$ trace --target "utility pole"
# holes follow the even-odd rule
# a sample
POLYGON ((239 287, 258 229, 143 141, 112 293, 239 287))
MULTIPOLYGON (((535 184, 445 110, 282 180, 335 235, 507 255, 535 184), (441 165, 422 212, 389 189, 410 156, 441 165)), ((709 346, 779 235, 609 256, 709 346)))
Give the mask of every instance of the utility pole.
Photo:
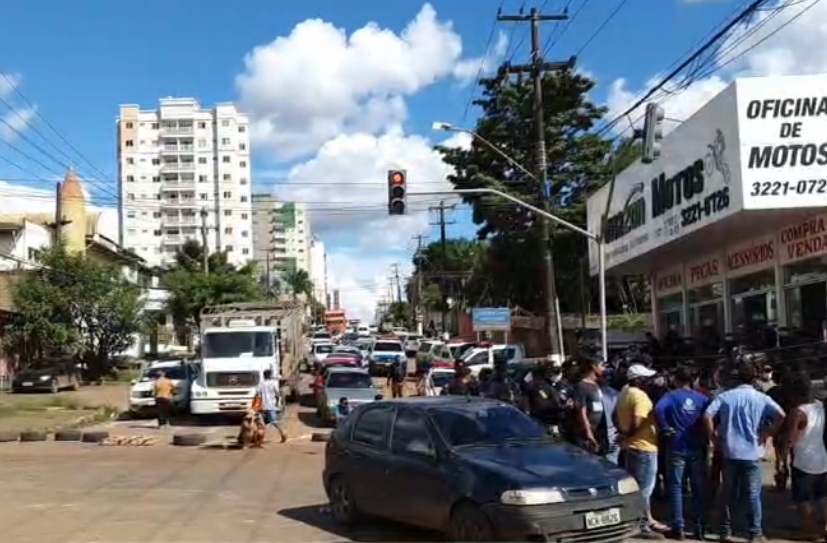
POLYGON ((265 292, 267 300, 272 298, 271 272, 271 257, 269 249, 265 253, 265 292))
MULTIPOLYGON (((573 67, 575 61, 574 57, 564 62, 545 62, 541 55, 543 47, 540 36, 540 22, 563 21, 568 19, 568 14, 542 15, 536 8, 532 8, 528 14, 508 15, 498 14, 498 21, 520 23, 529 22, 531 26, 532 62, 525 65, 503 65, 501 74, 508 78, 512 73, 521 74, 531 74, 534 93, 533 101, 534 116, 537 140, 536 145, 537 177, 543 208, 546 212, 551 212, 552 208, 550 189, 547 185, 547 152, 546 147, 542 80, 546 72, 564 70, 573 67)), ((546 318, 547 330, 552 354, 560 354, 564 353, 561 321, 557 294, 555 273, 551 242, 552 237, 550 220, 546 217, 542 217, 540 223, 542 240, 544 248, 544 281, 546 288, 546 318)))
MULTIPOLYGON (((453 221, 448 222, 445 215, 446 211, 453 211, 456 205, 446 206, 443 200, 439 205, 430 207, 428 211, 437 211, 437 223, 431 223, 432 226, 439 226, 440 230, 440 243, 441 251, 440 266, 441 292, 444 299, 447 294, 445 287, 445 263, 447 259, 447 226, 455 223, 453 221)), ((444 334, 447 328, 447 313, 442 310, 441 317, 441 332, 444 334)))
POLYGON ((393 275, 393 279, 395 283, 396 287, 396 297, 398 302, 402 302, 402 292, 400 275, 399 270, 399 264, 396 263, 392 265, 393 275))
POLYGON ((63 217, 62 201, 60 195, 62 184, 61 182, 57 182, 55 192, 56 195, 55 200, 56 203, 55 208, 55 214, 53 222, 47 224, 46 226, 52 229, 54 237, 54 244, 56 245, 62 241, 62 235, 63 227, 71 223, 73 221, 67 220, 63 217))
POLYGON ((417 264, 415 268, 416 278, 416 299, 414 319, 416 324, 417 334, 422 335, 424 327, 424 320, 425 314, 423 302, 423 290, 424 286, 423 275, 421 268, 422 250, 424 235, 413 236, 417 240, 416 259, 417 264))
POLYGON ((209 265, 208 231, 207 220, 208 213, 206 209, 202 209, 200 213, 201 219, 201 223, 202 253, 202 264, 205 274, 210 274, 209 265))

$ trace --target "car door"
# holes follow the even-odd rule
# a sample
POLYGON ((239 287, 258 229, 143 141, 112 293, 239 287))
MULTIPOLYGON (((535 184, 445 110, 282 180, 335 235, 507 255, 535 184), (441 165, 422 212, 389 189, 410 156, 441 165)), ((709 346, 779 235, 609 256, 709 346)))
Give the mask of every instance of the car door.
POLYGON ((390 510, 389 503, 397 496, 395 492, 388 484, 387 474, 390 466, 388 446, 388 438, 393 415, 393 408, 388 404, 362 407, 357 416, 346 453, 347 457, 346 467, 344 471, 347 483, 360 510, 366 513, 387 518, 390 510))
POLYGON ((394 492, 394 500, 388 500, 393 509, 389 514, 390 518, 407 523, 414 523, 427 528, 440 529, 445 526, 450 507, 451 491, 450 485, 451 477, 440 460, 435 438, 424 415, 415 409, 402 407, 397 410, 390 436, 390 456, 392 460, 387 477, 388 485, 394 492))

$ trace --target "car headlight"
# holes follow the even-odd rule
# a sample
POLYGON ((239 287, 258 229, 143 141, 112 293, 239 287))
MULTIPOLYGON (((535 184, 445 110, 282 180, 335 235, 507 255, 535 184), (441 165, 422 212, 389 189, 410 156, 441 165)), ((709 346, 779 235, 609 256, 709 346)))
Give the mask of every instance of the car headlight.
POLYGON ((139 391, 131 391, 130 396, 131 398, 136 399, 140 398, 141 396, 141 392, 139 391))
POLYGON ((47 375, 43 375, 39 377, 40 382, 41 381, 47 381, 51 379, 51 376, 47 375))
POLYGON ((501 503, 507 505, 526 506, 551 504, 564 502, 565 498, 560 490, 553 488, 541 488, 539 489, 528 489, 510 490, 503 492, 500 498, 501 503))
POLYGON ((632 477, 626 477, 626 478, 619 480, 617 485, 618 493, 622 495, 632 494, 640 490, 639 486, 636 480, 632 477))

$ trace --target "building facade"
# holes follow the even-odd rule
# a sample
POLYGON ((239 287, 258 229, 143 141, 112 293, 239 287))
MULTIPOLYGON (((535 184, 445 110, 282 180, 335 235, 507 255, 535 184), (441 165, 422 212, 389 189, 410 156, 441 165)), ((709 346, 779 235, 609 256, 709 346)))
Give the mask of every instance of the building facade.
POLYGON ((311 240, 310 257, 310 277, 313 283, 314 291, 314 299, 320 303, 324 304, 327 299, 327 287, 328 283, 327 268, 327 258, 325 244, 319 239, 315 237, 311 240))
MULTIPOLYGON (((810 76, 752 78, 736 80, 664 139, 661 158, 652 164, 636 163, 617 176, 607 220, 603 219, 610 187, 604 187, 587 201, 588 229, 605 233, 607 270, 614 275, 646 274, 651 280, 655 329, 661 335, 670 329, 695 338, 709 329, 724 335, 775 328, 818 340, 824 339, 827 328, 827 181, 827 100, 823 92, 827 76, 810 76)), ((589 253, 593 272, 597 269, 597 253, 593 243, 589 253)))
POLYGON ((299 269, 311 274, 311 262, 312 230, 305 205, 281 201, 269 194, 253 194, 252 199, 253 207, 252 211, 253 251, 255 260, 264 269, 269 261, 270 272, 276 274, 299 269))
POLYGON ((205 109, 193 98, 163 98, 157 110, 142 110, 136 105, 122 105, 117 121, 118 139, 120 244, 132 250, 152 265, 168 264, 186 240, 193 239, 205 244, 210 252, 226 251, 230 262, 242 264, 253 259, 249 121, 247 116, 238 112, 233 104, 218 104, 212 109, 205 109))

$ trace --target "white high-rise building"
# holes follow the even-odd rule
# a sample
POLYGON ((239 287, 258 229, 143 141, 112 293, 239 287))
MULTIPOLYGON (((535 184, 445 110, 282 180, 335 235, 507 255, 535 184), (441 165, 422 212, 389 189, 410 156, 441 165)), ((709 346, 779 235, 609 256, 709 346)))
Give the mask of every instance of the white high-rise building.
POLYGON ((254 258, 262 266, 269 260, 271 273, 278 273, 293 269, 299 269, 311 274, 311 256, 312 230, 308 214, 304 205, 290 202, 284 202, 269 194, 253 194, 252 198, 253 206, 253 227, 254 258))
POLYGON ((158 110, 142 110, 136 105, 122 105, 117 122, 118 136, 120 245, 132 249, 152 265, 169 264, 186 239, 194 239, 201 243, 204 237, 210 252, 225 251, 231 263, 242 264, 253 258, 249 120, 230 103, 217 104, 214 109, 205 109, 193 98, 162 98, 158 110))
POLYGON ((314 288, 314 298, 321 303, 325 305, 327 298, 327 285, 328 281, 327 272, 327 257, 324 243, 319 239, 314 237, 311 242, 310 257, 310 275, 314 288))

